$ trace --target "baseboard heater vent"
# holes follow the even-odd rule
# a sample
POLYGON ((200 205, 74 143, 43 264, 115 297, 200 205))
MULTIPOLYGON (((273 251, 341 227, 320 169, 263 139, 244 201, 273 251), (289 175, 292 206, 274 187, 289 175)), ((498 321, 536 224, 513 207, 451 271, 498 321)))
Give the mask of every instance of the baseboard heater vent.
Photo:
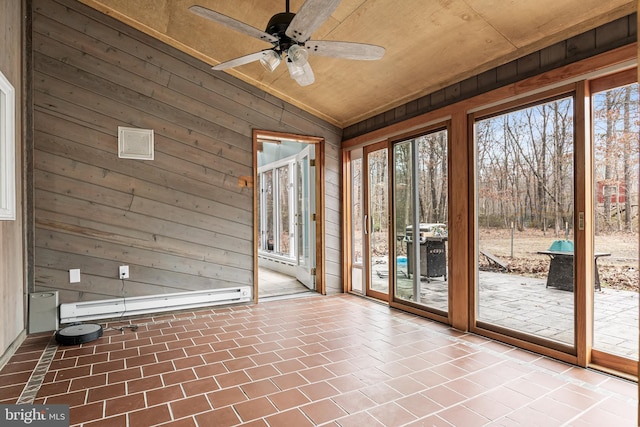
POLYGON ((90 320, 113 318, 124 316, 129 316, 178 310, 216 305, 248 302, 252 301, 252 288, 248 286, 225 288, 211 290, 174 293, 149 296, 133 297, 71 303, 64 303, 60 305, 60 323, 80 322, 90 320))

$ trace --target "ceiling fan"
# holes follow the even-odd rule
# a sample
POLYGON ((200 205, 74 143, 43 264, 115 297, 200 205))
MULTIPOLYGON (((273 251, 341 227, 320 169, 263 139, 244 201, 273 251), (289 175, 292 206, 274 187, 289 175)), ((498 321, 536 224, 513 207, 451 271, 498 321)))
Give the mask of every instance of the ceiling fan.
POLYGON ((223 70, 256 61, 260 61, 264 68, 270 72, 274 71, 283 58, 286 62, 290 75, 299 85, 304 86, 312 84, 315 78, 308 60, 308 54, 359 60, 378 60, 384 55, 385 49, 379 46, 368 44, 340 41, 332 41, 310 40, 311 34, 321 25, 325 22, 337 7, 341 0, 306 0, 297 13, 291 13, 289 7, 289 0, 286 0, 286 12, 278 13, 271 17, 264 31, 207 8, 197 5, 190 6, 189 10, 198 15, 255 38, 271 43, 271 48, 239 57, 214 66, 212 70, 223 70))

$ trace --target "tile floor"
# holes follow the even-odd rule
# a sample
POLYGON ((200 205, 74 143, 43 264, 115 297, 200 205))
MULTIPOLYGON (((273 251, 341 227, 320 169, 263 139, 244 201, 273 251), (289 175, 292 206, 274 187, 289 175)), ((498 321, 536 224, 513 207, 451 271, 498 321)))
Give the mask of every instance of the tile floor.
MULTIPOLYGON (((70 405, 71 426, 236 426, 423 426, 636 426, 637 383, 582 369, 454 329, 353 295, 317 296, 171 314, 134 320, 139 329, 107 330, 101 339, 83 345, 58 347, 49 333, 30 336, 0 373, 0 403, 62 403, 70 405), (47 364, 48 353, 53 359, 47 364)), ((107 327, 120 327, 122 322, 107 327)))
POLYGON ((294 277, 269 269, 260 266, 258 276, 258 295, 259 299, 264 299, 283 296, 284 295, 289 296, 295 294, 311 293, 312 291, 307 288, 294 277))

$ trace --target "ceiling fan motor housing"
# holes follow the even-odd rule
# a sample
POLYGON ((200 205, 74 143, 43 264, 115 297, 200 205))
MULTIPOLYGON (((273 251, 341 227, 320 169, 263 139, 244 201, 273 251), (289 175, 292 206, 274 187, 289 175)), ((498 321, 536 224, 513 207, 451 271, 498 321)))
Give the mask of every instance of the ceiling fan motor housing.
POLYGON ((295 13, 287 12, 282 12, 271 17, 267 25, 265 32, 278 38, 280 51, 286 52, 290 46, 297 43, 288 37, 285 33, 291 22, 295 16, 295 13))

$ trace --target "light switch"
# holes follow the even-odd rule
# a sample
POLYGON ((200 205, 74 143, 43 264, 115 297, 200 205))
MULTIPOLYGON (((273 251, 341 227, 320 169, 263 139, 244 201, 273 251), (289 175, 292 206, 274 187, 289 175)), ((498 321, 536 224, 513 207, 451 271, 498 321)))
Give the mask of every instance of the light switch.
POLYGON ((69 282, 72 283, 77 283, 81 281, 80 278, 80 269, 70 269, 69 272, 69 282))

